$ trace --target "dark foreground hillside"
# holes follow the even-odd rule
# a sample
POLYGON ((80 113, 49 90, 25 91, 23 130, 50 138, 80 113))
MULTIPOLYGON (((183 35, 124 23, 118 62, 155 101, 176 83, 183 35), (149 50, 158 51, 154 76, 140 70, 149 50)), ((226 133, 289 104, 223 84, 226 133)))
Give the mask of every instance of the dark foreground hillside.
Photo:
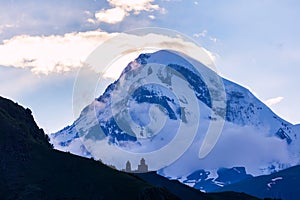
MULTIPOLYGON (((25 109, 12 101, 0 97, 0 199, 28 199, 32 200, 37 199, 128 199, 161 199, 178 199, 166 185, 160 185, 147 179, 144 180, 139 177, 114 170, 96 161, 89 159, 80 157, 52 149, 47 137, 42 130, 36 125, 29 109, 25 109)), ((176 184, 176 190, 185 192, 187 197, 193 196, 193 199, 237 199, 236 193, 213 194, 212 196, 208 196, 200 192, 188 189, 184 185, 176 184)), ((254 199, 246 195, 238 194, 240 199, 254 199)), ((186 199, 184 193, 181 193, 181 198, 186 199)), ((153 175, 157 181, 158 175, 153 175)))
POLYGON ((39 129, 34 121, 30 109, 25 109, 6 99, 0 98, 0 195, 0 199, 177 199, 174 195, 163 189, 155 187, 130 175, 116 171, 98 162, 88 159, 57 151, 52 149, 47 137, 41 129, 39 129))

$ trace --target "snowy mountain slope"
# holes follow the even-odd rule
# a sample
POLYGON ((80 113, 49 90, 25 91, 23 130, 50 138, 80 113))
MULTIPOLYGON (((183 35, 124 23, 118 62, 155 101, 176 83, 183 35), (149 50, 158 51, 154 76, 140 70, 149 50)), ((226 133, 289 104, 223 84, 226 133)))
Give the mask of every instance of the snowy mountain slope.
MULTIPOLYGON (((92 156, 105 162, 112 163, 122 170, 128 158, 112 157, 115 152, 115 147, 136 153, 154 152, 161 149, 172 142, 178 132, 184 127, 186 132, 183 142, 187 147, 184 153, 177 152, 177 147, 172 153, 175 158, 175 162, 165 153, 149 164, 150 167, 165 166, 157 172, 164 176, 180 180, 190 185, 197 187, 201 181, 208 179, 212 180, 214 184, 218 184, 219 176, 217 172, 219 168, 230 168, 244 166, 246 172, 255 175, 267 174, 297 164, 299 156, 299 147, 297 137, 298 128, 282 119, 275 114, 248 90, 230 81, 221 78, 212 71, 196 61, 189 62, 177 53, 165 50, 149 54, 142 54, 125 68, 119 79, 107 87, 106 91, 83 110, 79 118, 71 125, 58 132, 51 135, 51 141, 57 149, 84 156, 92 156), (199 150, 210 124, 220 116, 224 116, 225 122, 221 136, 210 154, 203 159, 199 159, 199 150), (219 94, 219 87, 208 86, 205 77, 209 74, 223 81, 226 95, 226 110, 212 110, 212 94, 219 94), (189 180, 192 174, 200 169, 208 173, 206 178, 189 180), (200 65, 200 72, 195 69, 194 65, 200 65), (165 163, 158 165, 158 160, 165 163), (196 130, 195 136, 191 133, 196 130), (190 89, 193 93, 187 93, 190 89)), ((132 156, 132 162, 137 163, 139 159, 132 156)), ((203 190, 207 190, 204 185, 203 190)))

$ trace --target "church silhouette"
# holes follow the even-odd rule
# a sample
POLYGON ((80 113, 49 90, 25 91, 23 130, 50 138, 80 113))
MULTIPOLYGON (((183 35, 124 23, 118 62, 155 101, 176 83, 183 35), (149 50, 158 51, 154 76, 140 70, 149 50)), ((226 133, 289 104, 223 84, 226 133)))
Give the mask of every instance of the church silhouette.
POLYGON ((148 172, 148 165, 147 165, 145 160, 143 157, 140 161, 140 165, 139 163, 138 168, 137 170, 133 170, 131 169, 131 165, 130 161, 127 161, 126 163, 126 167, 124 171, 126 172, 137 173, 144 173, 148 172))

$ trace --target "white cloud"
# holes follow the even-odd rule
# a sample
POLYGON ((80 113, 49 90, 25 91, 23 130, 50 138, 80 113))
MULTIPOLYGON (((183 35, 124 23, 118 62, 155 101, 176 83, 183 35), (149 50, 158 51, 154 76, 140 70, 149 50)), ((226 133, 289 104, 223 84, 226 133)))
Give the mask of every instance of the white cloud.
POLYGON ((67 71, 71 70, 73 68, 77 68, 81 67, 87 56, 101 43, 114 35, 116 35, 100 31, 91 31, 87 32, 70 33, 60 36, 61 35, 41 36, 34 36, 22 35, 14 37, 8 40, 4 40, 0 47, 0 65, 7 66, 11 66, 24 68, 27 67, 32 68, 32 71, 36 73, 43 73, 67 71))
POLYGON ((154 15, 148 15, 149 18, 152 19, 152 20, 156 18, 154 15))
POLYGON ((210 35, 209 39, 215 43, 219 40, 218 39, 214 37, 211 37, 210 35))
POLYGON ((216 72, 213 59, 214 59, 213 54, 196 44, 176 33, 166 35, 158 33, 159 29, 155 29, 152 31, 156 33, 148 33, 145 29, 145 34, 141 36, 141 31, 137 32, 138 35, 135 34, 121 33, 111 39, 107 42, 105 42, 93 51, 86 61, 87 66, 90 66, 81 72, 78 78, 80 87, 77 87, 75 105, 74 116, 78 116, 84 107, 95 99, 95 92, 99 95, 98 91, 103 91, 106 87, 108 83, 107 80, 111 81, 118 78, 123 70, 128 64, 131 61, 135 58, 137 58, 140 53, 150 52, 167 49, 180 52, 194 59, 189 61, 192 63, 197 60, 216 72), (97 85, 97 92, 92 85, 97 85), (86 87, 87 79, 89 80, 88 87, 86 87), (101 80, 98 76, 102 76, 101 80), (95 78, 92 77, 98 74, 95 78))
POLYGON ((147 52, 152 52, 165 49, 171 49, 178 52, 181 52, 201 62, 212 69, 212 70, 216 70, 214 64, 215 59, 216 61, 216 55, 208 50, 193 43, 189 41, 184 40, 180 35, 172 36, 168 36, 166 35, 153 33, 140 36, 138 35, 124 33, 120 33, 117 37, 114 38, 109 42, 114 45, 105 44, 106 46, 99 49, 96 49, 91 59, 86 61, 89 66, 93 68, 93 72, 94 71, 104 74, 104 77, 109 77, 115 79, 119 77, 123 69, 126 65, 140 54, 147 52), (110 65, 108 68, 100 67, 98 63, 102 59, 101 63, 106 66, 105 62, 110 65), (105 59, 97 57, 98 54, 102 55, 103 53, 107 53, 105 59), (111 59, 108 58, 111 56, 111 59), (108 52, 109 47, 109 54, 108 52))
MULTIPOLYGON (((172 49, 176 51, 182 52, 209 66, 213 63, 207 55, 211 56, 208 51, 199 46, 176 35, 171 36, 154 33, 143 35, 137 35, 125 33, 108 33, 100 31, 95 31, 72 33, 68 33, 64 35, 36 36, 20 35, 4 41, 0 46, 0 66, 3 66, 0 75, 0 90, 1 94, 15 99, 21 102, 22 97, 30 94, 31 98, 36 96, 40 97, 40 91, 47 92, 44 94, 49 94, 49 88, 56 87, 55 85, 58 84, 57 88, 64 87, 65 83, 61 84, 64 79, 68 78, 70 74, 74 75, 76 69, 82 66, 87 57, 101 44, 104 45, 96 49, 103 54, 98 54, 95 64, 89 67, 94 66, 95 70, 88 68, 84 68, 91 71, 92 76, 93 74, 98 82, 99 74, 110 81, 102 85, 104 89, 110 83, 111 78, 116 79, 126 65, 141 53, 150 52, 162 49, 172 49), (108 63, 102 62, 99 55, 106 55, 102 57, 108 63), (103 42, 107 40, 111 38, 110 42, 103 42), (47 79, 47 88, 44 84, 47 79)), ((54 126, 48 124, 47 119, 48 115, 44 115, 45 119, 43 126, 52 132, 54 126)), ((92 101, 87 99, 88 102, 83 101, 83 106, 85 106, 92 101)), ((92 100, 96 97, 94 95, 95 89, 91 87, 93 93, 92 100)), ((61 96, 62 92, 58 92, 55 96, 61 96)), ((79 106, 79 112, 83 108, 79 106)), ((67 87, 72 88, 72 86, 67 87)), ((76 112, 74 111, 76 117, 76 112)))
POLYGON ((266 163, 276 162, 288 164, 292 164, 296 161, 290 155, 288 149, 288 145, 285 140, 280 139, 275 137, 267 137, 263 134, 254 128, 250 127, 239 127, 232 124, 228 124, 224 129, 219 141, 215 148, 208 157, 203 160, 207 162, 206 164, 212 166, 212 168, 220 166, 228 167, 239 166, 247 166, 246 170, 252 174, 256 174, 260 172, 259 168, 264 168, 266 163))
MULTIPOLYGON (((2 45, 0 43, 0 65, 5 66, 9 66, 21 68, 29 68, 33 72, 37 74, 61 73, 82 67, 89 55, 101 44, 108 39, 115 38, 111 41, 112 45, 106 48, 112 48, 109 52, 105 49, 103 53, 107 53, 107 60, 112 50, 116 55, 111 59, 121 58, 123 65, 119 66, 124 67, 141 53, 163 49, 172 49, 186 54, 199 60, 208 66, 213 66, 213 61, 216 59, 214 54, 203 48, 198 47, 194 44, 186 41, 179 37, 173 37, 157 34, 148 34, 141 36, 122 33, 119 37, 114 38, 119 33, 107 33, 99 30, 97 31, 93 31, 73 33, 68 33, 64 35, 38 36, 34 36, 22 35, 14 37, 8 40, 4 40, 2 45), (126 45, 124 45, 124 41, 126 41, 126 45)), ((112 63, 110 63, 114 71, 110 71, 113 76, 107 74, 107 77, 118 78, 123 68, 114 68, 112 63)), ((96 63, 96 67, 100 64, 96 63)))
POLYGON ((108 1, 112 7, 119 7, 123 9, 128 12, 134 11, 134 14, 138 14, 142 11, 152 11, 160 9, 158 8, 160 7, 156 4, 151 4, 155 1, 153 0, 116 0, 108 0, 108 1))
POLYGON ((0 34, 3 33, 4 30, 7 29, 11 28, 16 27, 16 25, 10 24, 3 24, 5 25, 0 25, 0 34))
POLYGON ((164 173, 170 176, 182 176, 188 175, 191 171, 195 171, 199 169, 215 170, 223 167, 228 168, 240 166, 246 167, 246 172, 255 175, 259 175, 263 172, 265 168, 273 164, 277 164, 277 168, 279 163, 290 165, 295 165, 298 161, 298 159, 290 154, 287 142, 276 137, 269 137, 259 130, 253 127, 247 126, 242 127, 230 123, 226 123, 222 132, 221 136, 213 149, 205 158, 201 159, 198 158, 198 152, 202 142, 201 136, 199 136, 186 153, 173 164, 164 169, 164 173), (178 169, 181 169, 180 174, 178 175, 178 169), (191 163, 188 165, 184 165, 184 163, 191 163))
POLYGON ((202 37, 206 37, 207 33, 207 30, 203 30, 202 32, 193 34, 193 36, 197 38, 202 37))
POLYGON ((283 97, 275 97, 277 98, 272 98, 265 101, 264 103, 268 106, 270 107, 271 106, 279 103, 285 98, 283 97))
MULTIPOLYGON (((115 24, 121 22, 125 17, 130 15, 132 11, 134 15, 138 15, 142 11, 152 12, 156 10, 161 10, 161 9, 158 4, 153 4, 154 0, 138 0, 140 1, 132 0, 107 0, 110 5, 113 8, 107 9, 103 9, 95 13, 95 19, 90 18, 89 17, 88 22, 93 23, 102 22, 110 24, 115 24)), ((153 18, 149 16, 151 19, 153 18)))
POLYGON ((125 10, 119 7, 115 7, 115 8, 104 10, 103 10, 96 12, 95 17, 99 22, 105 22, 110 24, 114 24, 118 23, 122 21, 126 15, 128 15, 125 10))
POLYGON ((203 38, 208 37, 209 40, 215 43, 219 40, 215 37, 213 37, 208 35, 208 31, 206 30, 201 31, 203 32, 196 33, 192 35, 196 38, 198 38, 202 37, 203 38))

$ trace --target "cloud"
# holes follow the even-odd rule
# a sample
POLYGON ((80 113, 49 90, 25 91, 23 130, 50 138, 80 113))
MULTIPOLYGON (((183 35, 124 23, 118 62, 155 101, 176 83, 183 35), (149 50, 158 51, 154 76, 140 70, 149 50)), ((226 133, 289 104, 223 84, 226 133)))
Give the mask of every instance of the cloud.
POLYGON ((138 0, 140 1, 132 0, 108 0, 111 6, 115 7, 119 7, 123 9, 128 12, 134 11, 134 14, 138 14, 142 11, 152 11, 160 9, 158 8, 160 7, 156 4, 153 4, 151 3, 155 1, 153 0, 138 0))
POLYGON ((225 127, 218 143, 209 156, 202 161, 209 166, 216 167, 219 165, 227 167, 240 166, 247 166, 247 171, 253 174, 257 173, 263 168, 268 167, 264 164, 277 163, 293 164, 296 161, 289 155, 288 145, 285 140, 282 140, 276 137, 268 137, 258 130, 252 127, 240 127, 232 124, 225 127))
POLYGON ((109 78, 117 79, 120 75, 124 67, 131 61, 138 57, 139 54, 148 52, 153 52, 166 49, 172 50, 183 53, 201 62, 213 70, 215 70, 214 62, 216 58, 216 55, 208 50, 193 43, 183 38, 179 35, 166 35, 158 33, 153 33, 142 35, 129 34, 125 33, 121 33, 116 37, 112 38, 109 42, 104 44, 105 47, 101 47, 96 49, 92 55, 92 59, 86 61, 89 66, 93 68, 93 70, 99 73, 103 74, 104 77, 109 78), (101 55, 105 53, 108 55, 104 58, 100 58, 96 55, 101 55), (99 67, 99 61, 105 66, 109 65, 108 68, 99 67), (109 53, 107 54, 109 48, 109 53))
POLYGON ((111 81, 117 79, 123 70, 131 60, 132 62, 140 53, 151 52, 168 49, 169 50, 180 52, 202 63, 211 69, 215 71, 214 60, 214 55, 202 47, 194 43, 189 39, 185 38, 176 32, 173 32, 166 34, 166 29, 157 29, 154 28, 150 29, 141 29, 134 33, 120 33, 116 36, 103 43, 90 54, 85 62, 88 67, 85 68, 79 73, 77 78, 78 84, 75 102, 79 104, 75 106, 74 115, 78 116, 84 107, 95 99, 95 91, 94 86, 97 87, 97 92, 106 88, 108 79, 111 81), (87 78, 89 82, 88 87, 84 86, 87 82, 87 78), (94 77, 95 73, 99 76, 94 77), (100 75, 102 78, 98 79, 100 75))
POLYGON ((209 40, 215 43, 219 40, 215 37, 210 36, 208 35, 208 31, 206 30, 204 30, 201 32, 193 34, 193 37, 197 38, 201 38, 199 37, 203 38, 208 37, 209 40))
POLYGON ((99 44, 115 35, 100 31, 87 31, 89 32, 68 33, 64 35, 38 36, 32 36, 24 35, 16 36, 8 40, 4 40, 0 47, 0 65, 7 66, 11 66, 24 68, 28 67, 31 68, 34 73, 42 73, 46 74, 50 72, 59 72, 68 71, 72 69, 81 67, 86 58, 99 44))
POLYGON ((221 136, 212 151, 203 159, 199 159, 198 156, 199 149, 202 143, 201 134, 197 136, 196 140, 183 156, 171 165, 164 169, 164 173, 170 176, 178 176, 178 169, 181 169, 179 176, 183 176, 188 175, 191 171, 195 171, 199 169, 215 170, 222 167, 228 168, 240 166, 246 167, 246 171, 253 175, 257 175, 268 172, 264 170, 273 163, 278 171, 279 163, 290 165, 295 165, 299 159, 291 155, 289 151, 289 147, 286 141, 276 137, 269 137, 261 131, 253 127, 249 126, 242 127, 230 123, 226 123, 222 132, 221 136), (191 163, 187 166, 182 163, 191 163))
MULTIPOLYGON (((102 22, 110 24, 114 24, 119 23, 127 16, 128 16, 133 12, 134 16, 139 14, 143 11, 152 12, 156 10, 160 10, 164 11, 156 4, 153 4, 154 0, 141 0, 137 1, 133 0, 107 0, 107 1, 110 5, 112 8, 107 9, 103 9, 95 13, 95 19, 91 18, 88 19, 88 22, 93 23, 93 24, 102 22)), ((154 19, 151 14, 152 18, 149 15, 150 19, 154 19)))
POLYGON ((202 32, 193 34, 193 36, 197 38, 202 37, 206 37, 207 33, 207 30, 203 30, 202 32))
POLYGON ((218 39, 214 37, 211 37, 210 35, 209 39, 215 43, 219 40, 218 39))
POLYGON ((265 101, 264 103, 268 106, 271 107, 269 106, 275 105, 281 102, 284 98, 285 97, 275 97, 277 98, 272 98, 265 101))
POLYGON ((152 20, 156 18, 154 15, 148 15, 149 18, 152 19, 152 20))
POLYGON ((0 79, 4 80, 5 86, 0 88, 3 95, 3 91, 7 96, 17 96, 18 99, 25 90, 22 88, 26 87, 31 89, 41 85, 39 82, 45 80, 45 77, 53 77, 53 75, 64 77, 65 72, 73 72, 83 66, 90 66, 82 68, 81 75, 86 73, 82 71, 88 71, 88 76, 84 76, 84 82, 87 83, 87 79, 93 83, 98 83, 99 76, 102 76, 101 83, 96 91, 92 84, 79 91, 80 95, 83 99, 79 99, 80 105, 76 105, 76 110, 72 110, 77 117, 81 110, 95 98, 95 94, 99 91, 103 91, 113 79, 117 79, 122 71, 127 65, 131 61, 141 53, 157 51, 163 49, 172 49, 176 51, 182 52, 214 69, 212 54, 203 48, 189 41, 187 41, 178 35, 164 35, 156 33, 147 33, 144 35, 139 35, 124 33, 108 33, 100 31, 90 31, 88 32, 69 33, 64 35, 36 36, 20 35, 4 41, 0 48, 0 65, 4 66, 8 69, 15 67, 29 71, 34 75, 42 75, 43 79, 31 79, 30 76, 9 76, 20 78, 17 85, 5 81, 8 76, 4 74, 0 79), (16 88, 12 92, 9 88, 16 88), (103 42, 109 40, 108 42, 103 42))
MULTIPOLYGON (((0 65, 9 67, 9 66, 21 68, 30 68, 33 73, 38 74, 61 73, 82 67, 86 63, 92 65, 86 61, 87 57, 101 44, 108 39, 113 39, 106 43, 107 47, 101 54, 107 54, 107 60, 112 53, 116 56, 110 59, 115 59, 118 57, 130 57, 130 60, 122 65, 112 73, 116 79, 126 65, 141 53, 146 52, 151 52, 162 49, 172 49, 178 51, 195 58, 208 66, 213 66, 213 62, 215 59, 215 55, 209 51, 190 42, 184 40, 178 36, 169 36, 158 34, 151 34, 139 35, 123 33, 109 33, 98 30, 96 31, 78 32, 69 33, 62 35, 36 36, 20 35, 4 41, 0 46, 0 65), (133 51, 134 53, 129 55, 129 50, 133 51), (112 48, 109 53, 107 48, 112 48), (121 37, 113 37, 117 35, 121 37), (123 44, 125 40, 127 44, 123 44)), ((94 64, 98 66, 99 62, 94 64)))
MULTIPOLYGON (((104 10, 103 10, 96 12, 95 17, 99 22, 105 22, 111 24, 115 24, 121 22, 128 13, 126 13, 126 11, 119 7, 115 7, 115 8, 104 10)), ((91 20, 90 18, 89 20, 91 20)))
POLYGON ((1 25, 0 23, 0 34, 3 33, 4 30, 15 27, 17 25, 11 24, 7 24, 1 25))

